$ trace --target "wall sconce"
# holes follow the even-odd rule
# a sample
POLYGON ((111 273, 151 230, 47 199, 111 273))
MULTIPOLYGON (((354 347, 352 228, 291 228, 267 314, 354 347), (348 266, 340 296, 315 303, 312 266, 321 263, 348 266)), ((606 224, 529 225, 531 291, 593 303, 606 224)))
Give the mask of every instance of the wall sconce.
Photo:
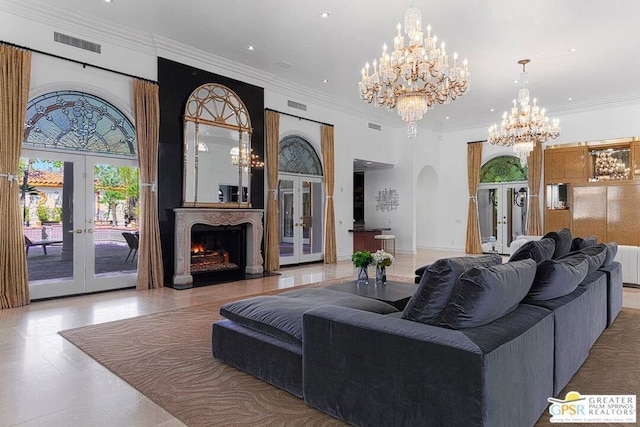
POLYGON ((386 211, 397 210, 399 203, 399 196, 396 190, 392 189, 385 189, 383 190, 379 190, 377 196, 375 197, 376 201, 376 211, 386 211))
POLYGON ((518 206, 518 207, 522 207, 526 204, 527 194, 527 189, 523 187, 522 187, 516 192, 514 192, 514 204, 518 206))

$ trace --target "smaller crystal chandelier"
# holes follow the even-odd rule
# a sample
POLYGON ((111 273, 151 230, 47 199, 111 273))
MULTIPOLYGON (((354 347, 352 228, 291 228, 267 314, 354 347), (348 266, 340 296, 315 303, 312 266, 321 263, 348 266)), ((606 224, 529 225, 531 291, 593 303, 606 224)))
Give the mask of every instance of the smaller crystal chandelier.
POLYGON ((422 119, 427 110, 432 109, 435 103, 445 104, 468 92, 470 77, 466 58, 462 63, 462 67, 458 62, 458 56, 455 52, 451 64, 443 41, 439 46, 437 36, 431 34, 431 25, 427 26, 427 37, 422 31, 422 20, 421 11, 412 4, 406 11, 404 17, 404 31, 408 36, 408 42, 406 46, 401 24, 397 26, 397 34, 394 40, 394 50, 389 55, 385 43, 380 59, 373 59, 373 67, 368 62, 362 70, 361 80, 358 84, 360 97, 367 103, 372 103, 377 107, 386 107, 390 111, 395 108, 401 117, 408 125, 408 137, 412 140, 417 134, 417 121, 422 119))
POLYGON ((236 166, 242 165, 243 170, 247 172, 250 166, 252 168, 257 168, 264 167, 264 162, 260 161, 258 155, 252 153, 252 151, 244 141, 242 144, 242 148, 235 146, 231 148, 230 152, 231 160, 231 165, 236 166))
POLYGON ((522 59, 517 62, 522 65, 521 81, 523 86, 518 92, 518 100, 514 99, 510 115, 504 111, 500 131, 495 123, 488 130, 488 142, 494 145, 505 146, 511 146, 520 160, 522 166, 527 165, 527 157, 533 150, 536 143, 542 143, 558 137, 560 132, 559 119, 552 119, 551 125, 545 114, 545 109, 540 109, 534 97, 532 106, 530 102, 529 91, 526 87, 527 75, 525 68, 530 59, 522 59))

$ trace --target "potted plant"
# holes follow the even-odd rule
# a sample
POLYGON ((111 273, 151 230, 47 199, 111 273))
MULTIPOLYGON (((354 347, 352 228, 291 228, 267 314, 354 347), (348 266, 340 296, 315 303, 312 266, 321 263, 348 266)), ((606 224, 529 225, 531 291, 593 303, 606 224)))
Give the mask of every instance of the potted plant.
POLYGON ((352 261, 358 269, 357 284, 368 284, 368 273, 367 268, 373 261, 373 257, 369 251, 357 251, 352 254, 352 261))
POLYGON ((386 267, 392 265, 394 258, 391 254, 383 250, 377 250, 372 256, 373 263, 376 265, 376 273, 375 284, 386 284, 387 279, 386 274, 386 267))

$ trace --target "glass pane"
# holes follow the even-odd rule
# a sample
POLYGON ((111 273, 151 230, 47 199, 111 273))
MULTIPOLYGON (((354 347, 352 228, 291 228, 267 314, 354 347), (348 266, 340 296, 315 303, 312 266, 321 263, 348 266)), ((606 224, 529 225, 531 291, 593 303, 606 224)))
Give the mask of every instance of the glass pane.
POLYGON ((137 268, 139 205, 139 176, 138 167, 116 166, 105 164, 96 164, 94 168, 93 213, 93 242, 95 251, 94 260, 94 268, 95 276, 102 277, 122 273, 133 273, 137 268))
POLYGON ((498 203, 498 192, 496 188, 482 188, 478 190, 478 209, 481 239, 482 244, 488 243, 497 239, 498 203))
POLYGON ((279 244, 281 257, 290 257, 294 255, 294 201, 293 180, 279 180, 278 196, 279 204, 280 228, 280 240, 279 244))
POLYGON ((71 280, 73 276, 73 246, 75 234, 71 233, 73 225, 73 206, 74 196, 73 173, 73 162, 54 161, 42 158, 21 158, 20 163, 21 207, 23 214, 23 229, 29 282, 53 280, 71 280))
POLYGON ((323 206, 322 184, 318 182, 303 182, 302 189, 302 201, 303 211, 302 215, 303 233, 303 245, 302 250, 305 255, 313 253, 321 253, 323 248, 323 236, 322 234, 323 228, 322 224, 324 211, 323 206))

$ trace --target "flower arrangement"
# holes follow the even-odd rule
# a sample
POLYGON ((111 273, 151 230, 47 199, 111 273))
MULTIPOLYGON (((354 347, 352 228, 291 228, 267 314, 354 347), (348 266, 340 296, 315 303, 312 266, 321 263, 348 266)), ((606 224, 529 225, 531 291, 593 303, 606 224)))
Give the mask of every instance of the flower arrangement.
POLYGON ((394 258, 391 254, 386 252, 383 250, 378 250, 372 254, 372 259, 374 264, 378 267, 385 267, 389 266, 394 262, 394 258))
POLYGON ((365 268, 373 263, 373 259, 372 254, 368 251, 357 251, 353 253, 351 258, 354 265, 359 268, 365 268))

